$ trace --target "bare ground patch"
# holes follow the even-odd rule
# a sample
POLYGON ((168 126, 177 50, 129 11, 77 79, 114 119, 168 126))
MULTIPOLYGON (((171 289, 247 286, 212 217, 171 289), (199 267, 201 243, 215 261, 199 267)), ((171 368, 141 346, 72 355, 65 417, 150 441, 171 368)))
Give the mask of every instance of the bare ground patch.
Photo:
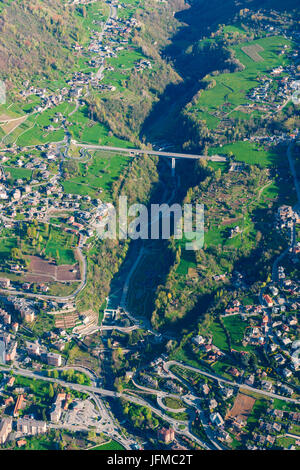
POLYGON ((11 133, 13 131, 27 119, 27 116, 23 116, 23 117, 16 119, 11 120, 6 122, 2 124, 1 125, 2 130, 7 134, 11 133))
POLYGON ((255 62, 259 62, 264 61, 263 57, 258 53, 261 52, 265 49, 258 44, 252 44, 254 45, 245 46, 241 48, 244 53, 248 56, 255 62))
POLYGON ((227 418, 231 418, 235 419, 237 418, 241 418, 246 420, 247 418, 251 412, 255 402, 255 398, 249 396, 241 393, 239 393, 236 398, 233 406, 227 415, 227 418))
POLYGON ((36 256, 29 256, 30 262, 28 269, 28 272, 25 277, 26 281, 31 282, 47 282, 56 281, 61 282, 76 281, 80 281, 80 269, 78 264, 70 265, 59 265, 59 266, 52 262, 48 261, 36 256))

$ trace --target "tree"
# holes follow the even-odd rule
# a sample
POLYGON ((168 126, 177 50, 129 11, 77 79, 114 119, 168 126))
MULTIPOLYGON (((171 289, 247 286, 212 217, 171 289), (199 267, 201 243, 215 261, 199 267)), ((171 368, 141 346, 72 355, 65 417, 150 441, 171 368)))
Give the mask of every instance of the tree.
POLYGON ((48 391, 49 398, 53 398, 54 396, 54 391, 53 386, 50 382, 49 387, 49 393, 48 391))
POLYGON ((13 259, 20 259, 22 258, 22 254, 20 249, 16 247, 14 247, 13 249, 12 247, 11 255, 13 259))

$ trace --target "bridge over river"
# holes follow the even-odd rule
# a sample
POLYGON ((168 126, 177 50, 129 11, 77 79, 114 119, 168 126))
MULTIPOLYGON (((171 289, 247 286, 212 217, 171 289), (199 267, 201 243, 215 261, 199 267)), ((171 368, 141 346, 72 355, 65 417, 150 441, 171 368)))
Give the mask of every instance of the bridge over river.
POLYGON ((110 146, 106 146, 86 144, 81 144, 76 142, 72 140, 72 144, 77 146, 77 147, 89 150, 97 150, 118 152, 126 153, 134 156, 145 155, 151 155, 168 158, 175 159, 205 159, 213 161, 218 161, 222 162, 226 161, 226 157, 221 156, 217 155, 211 155, 213 156, 195 154, 179 153, 146 149, 128 148, 123 148, 110 146))

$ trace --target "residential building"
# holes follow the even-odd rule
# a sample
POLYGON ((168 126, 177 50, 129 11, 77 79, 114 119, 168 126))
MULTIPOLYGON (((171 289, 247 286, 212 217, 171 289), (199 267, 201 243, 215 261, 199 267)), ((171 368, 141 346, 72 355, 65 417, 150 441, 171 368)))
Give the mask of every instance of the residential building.
POLYGON ((29 417, 25 417, 23 418, 19 418, 17 421, 17 430, 23 434, 26 435, 36 435, 40 434, 48 432, 47 431, 47 425, 45 421, 40 421, 33 419, 29 417))
POLYGON ((0 423, 0 444, 4 444, 6 441, 8 436, 12 430, 12 418, 10 417, 5 417, 0 423))
POLYGON ((159 430, 158 431, 158 439, 163 441, 166 445, 167 444, 173 441, 175 437, 175 434, 173 429, 172 428, 166 429, 167 428, 163 428, 159 430))

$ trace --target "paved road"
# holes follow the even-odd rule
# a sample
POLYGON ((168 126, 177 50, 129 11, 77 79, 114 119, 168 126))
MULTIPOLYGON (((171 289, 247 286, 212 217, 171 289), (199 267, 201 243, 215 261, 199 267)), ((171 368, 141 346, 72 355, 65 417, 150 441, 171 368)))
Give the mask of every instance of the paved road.
POLYGON ((183 401, 188 405, 194 407, 198 410, 201 423, 204 431, 208 439, 217 450, 225 450, 225 447, 219 442, 209 424, 206 414, 202 409, 200 399, 196 395, 194 389, 191 384, 180 376, 168 370, 169 375, 174 379, 182 383, 187 387, 190 393, 182 397, 183 401))
MULTIPOLYGON (((113 5, 110 5, 110 11, 109 16, 103 28, 101 33, 98 38, 99 42, 101 42, 103 38, 105 32, 109 23, 112 19, 116 20, 117 18, 117 7, 113 5)), ((103 79, 103 75, 105 67, 104 61, 103 63, 100 67, 97 72, 94 76, 95 79, 101 80, 103 79)))
POLYGON ((202 447, 206 449, 213 449, 208 444, 200 440, 197 436, 193 435, 189 427, 189 421, 183 421, 172 418, 164 413, 142 398, 136 396, 105 389, 99 387, 82 385, 76 384, 58 379, 55 379, 50 377, 46 377, 36 372, 23 369, 19 369, 10 367, 12 368, 0 368, 0 371, 8 372, 13 371, 16 375, 20 375, 28 378, 41 380, 58 384, 64 387, 79 391, 85 393, 91 394, 91 393, 112 398, 122 398, 135 404, 147 407, 155 414, 172 425, 175 431, 179 434, 184 435, 195 442, 202 447), (180 426, 186 426, 182 430, 180 426))
POLYGON ((164 368, 168 371, 171 366, 174 365, 196 372, 200 374, 208 377, 219 382, 225 383, 233 387, 237 387, 241 389, 245 389, 257 393, 267 396, 271 398, 276 398, 284 401, 293 403, 300 404, 300 400, 295 399, 287 397, 273 393, 243 384, 240 384, 236 382, 231 381, 220 376, 194 367, 186 365, 176 361, 169 361, 165 363, 164 368))

